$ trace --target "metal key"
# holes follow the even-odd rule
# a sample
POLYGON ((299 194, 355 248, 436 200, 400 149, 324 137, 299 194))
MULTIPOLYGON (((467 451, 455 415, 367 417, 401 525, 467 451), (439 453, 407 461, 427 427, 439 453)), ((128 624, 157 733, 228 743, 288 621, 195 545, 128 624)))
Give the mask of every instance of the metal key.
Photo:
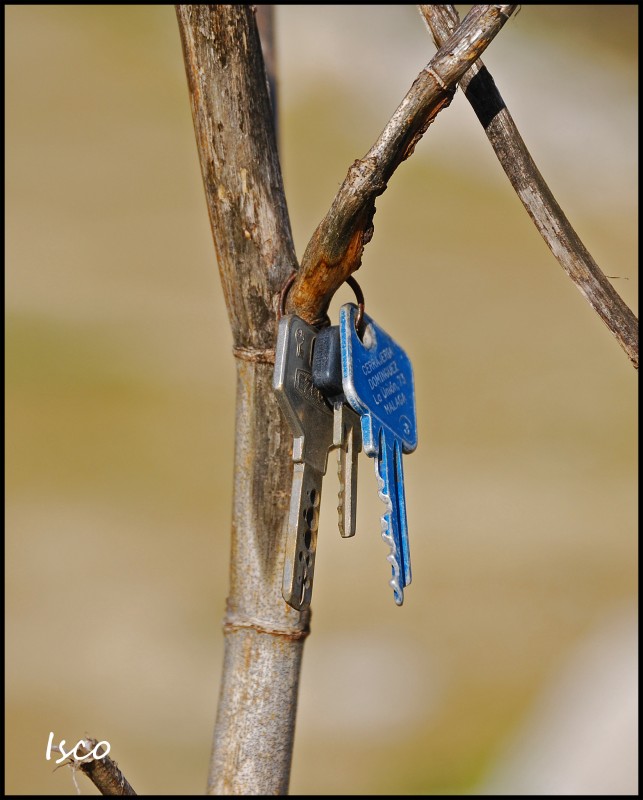
POLYGON ((411 453, 418 446, 412 366, 406 352, 380 327, 368 315, 364 314, 364 332, 361 340, 355 326, 358 307, 350 303, 340 309, 340 329, 343 390, 347 401, 361 417, 364 451, 374 459, 380 497, 388 507, 382 517, 382 537, 391 549, 387 558, 392 568, 392 578, 389 584, 393 590, 396 604, 402 605, 404 597, 403 589, 411 582, 411 571, 402 459, 402 453, 411 453))
POLYGON ((333 443, 338 449, 339 498, 338 509, 338 525, 341 536, 345 538, 354 536, 356 531, 357 475, 358 456, 362 448, 362 440, 360 418, 342 399, 334 402, 334 426, 333 443))
POLYGON ((320 330, 317 336, 314 349, 312 369, 313 382, 332 403, 334 411, 334 422, 333 445, 338 448, 339 503, 338 508, 338 523, 341 536, 347 538, 353 536, 356 530, 357 478, 358 456, 362 448, 361 425, 360 418, 345 401, 342 382, 340 336, 338 325, 320 330))
POLYGON ((327 465, 327 457, 334 440, 334 413, 312 381, 312 350, 318 331, 295 315, 287 315, 280 318, 272 388, 293 432, 293 456, 294 466, 282 589, 284 600, 298 611, 307 608, 311 599, 322 484, 327 465))

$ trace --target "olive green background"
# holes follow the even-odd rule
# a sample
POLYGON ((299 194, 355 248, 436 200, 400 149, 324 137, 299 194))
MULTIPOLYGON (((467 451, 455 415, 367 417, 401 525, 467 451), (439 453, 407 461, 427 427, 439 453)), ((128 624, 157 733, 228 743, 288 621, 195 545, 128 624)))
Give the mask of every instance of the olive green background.
MULTIPOLYGON (((223 652, 222 620, 228 584, 235 386, 231 341, 204 201, 177 26, 172 6, 8 6, 6 20, 6 792, 73 795, 72 776, 44 759, 49 731, 71 744, 86 734, 110 741, 114 757, 139 793, 204 793, 223 652)), ((511 753, 562 669, 580 692, 587 659, 575 656, 592 636, 602 660, 586 697, 603 700, 601 710, 582 700, 593 734, 617 736, 606 722, 636 700, 636 679, 617 681, 620 692, 600 690, 621 651, 599 632, 624 629, 624 661, 635 651, 630 627, 637 592, 637 375, 614 339, 550 254, 511 188, 465 98, 459 91, 378 200, 374 234, 358 274, 370 313, 408 350, 415 372, 420 446, 405 462, 413 577, 402 609, 392 602, 372 461, 361 455, 357 536, 343 542, 336 531, 334 470, 328 471, 321 519, 311 635, 305 647, 291 785, 292 793, 481 793, 512 759, 511 753)), ((490 45, 484 59, 546 180, 588 248, 631 308, 637 311, 638 9, 634 6, 525 6, 490 45)), ((281 153, 286 192, 299 257, 354 159, 364 155, 435 48, 414 6, 284 6, 277 9, 281 153)), ((543 715, 543 733, 579 750, 579 773, 591 769, 593 746, 543 715)), ((613 764, 600 772, 607 787, 635 787, 634 769, 613 764)), ((570 693, 562 691, 555 704, 566 721, 570 693)), ((522 772, 509 780, 511 791, 525 789, 522 772)), ((331 312, 353 297, 342 288, 331 312)), ((557 783, 554 765, 539 767, 557 783)), ((82 793, 96 792, 82 775, 82 793)))

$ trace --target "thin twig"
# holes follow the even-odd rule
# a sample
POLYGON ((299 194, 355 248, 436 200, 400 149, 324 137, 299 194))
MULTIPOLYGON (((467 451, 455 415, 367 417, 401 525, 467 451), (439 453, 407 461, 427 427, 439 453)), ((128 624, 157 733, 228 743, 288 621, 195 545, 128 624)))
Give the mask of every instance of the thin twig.
MULTIPOLYGON (((62 762, 60 766, 69 765, 72 770, 80 770, 91 780, 102 795, 125 795, 132 796, 137 794, 126 779, 117 765, 108 755, 102 756, 102 748, 95 749, 99 744, 97 739, 85 738, 82 745, 77 748, 78 758, 84 760, 78 761, 71 757, 68 761, 62 762), (89 755, 94 751, 102 757, 98 758, 89 755)), ((59 751, 59 747, 53 746, 52 750, 59 751)))
MULTIPOLYGON (((491 76, 479 59, 460 80, 460 85, 484 128, 495 152, 513 187, 550 250, 583 295, 609 328, 635 367, 638 368, 638 320, 615 290, 583 244, 558 204, 534 162, 491 76)), ((430 29, 437 47, 441 47, 458 27, 460 17, 452 5, 419 5, 420 11, 430 29)))
POLYGON ((400 163, 411 155, 417 143, 439 111, 449 105, 455 91, 456 83, 487 47, 517 7, 513 5, 475 6, 462 23, 417 78, 376 142, 363 159, 354 161, 328 212, 315 231, 304 254, 299 273, 290 294, 290 304, 301 317, 314 324, 322 321, 334 293, 350 274, 359 268, 364 247, 372 237, 376 197, 384 192, 388 181, 400 163))

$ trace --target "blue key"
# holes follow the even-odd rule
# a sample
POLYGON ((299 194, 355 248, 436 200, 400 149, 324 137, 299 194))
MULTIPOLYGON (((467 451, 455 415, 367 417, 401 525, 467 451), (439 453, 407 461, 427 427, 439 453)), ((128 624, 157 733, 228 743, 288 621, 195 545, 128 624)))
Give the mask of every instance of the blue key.
POLYGON ((382 517, 382 537, 391 549, 387 558, 392 568, 392 580, 388 583, 393 588, 395 603, 402 605, 404 597, 403 589, 411 582, 411 571, 402 460, 402 454, 414 451, 417 445, 417 430, 412 366, 406 353, 372 318, 364 314, 363 338, 358 335, 355 325, 358 309, 350 302, 340 309, 342 380, 345 397, 350 406, 361 416, 363 446, 366 453, 374 458, 380 497, 388 507, 382 517))

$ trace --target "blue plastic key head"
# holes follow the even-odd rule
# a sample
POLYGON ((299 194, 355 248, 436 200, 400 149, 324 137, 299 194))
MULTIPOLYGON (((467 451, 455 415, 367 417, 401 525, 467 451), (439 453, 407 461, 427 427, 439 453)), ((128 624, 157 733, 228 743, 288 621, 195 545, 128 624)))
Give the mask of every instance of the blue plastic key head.
POLYGON ((365 314, 362 338, 354 327, 358 310, 354 304, 347 304, 340 309, 340 334, 343 388, 347 402, 360 415, 364 451, 374 459, 380 499, 386 504, 386 510, 382 516, 382 537, 390 549, 388 559, 392 569, 392 578, 389 583, 393 590, 396 604, 402 605, 404 597, 403 589, 411 582, 411 571, 402 458, 402 453, 411 453, 417 447, 417 431, 412 367, 407 354, 371 317, 365 314))
POLYGON ((366 453, 373 456, 377 453, 379 428, 383 427, 401 443, 403 452, 410 453, 417 448, 417 431, 413 377, 411 362, 405 351, 368 315, 364 313, 364 333, 362 342, 355 328, 355 320, 359 309, 350 302, 340 309, 340 325, 342 356, 342 375, 344 392, 348 402, 362 417, 363 446, 366 453))

